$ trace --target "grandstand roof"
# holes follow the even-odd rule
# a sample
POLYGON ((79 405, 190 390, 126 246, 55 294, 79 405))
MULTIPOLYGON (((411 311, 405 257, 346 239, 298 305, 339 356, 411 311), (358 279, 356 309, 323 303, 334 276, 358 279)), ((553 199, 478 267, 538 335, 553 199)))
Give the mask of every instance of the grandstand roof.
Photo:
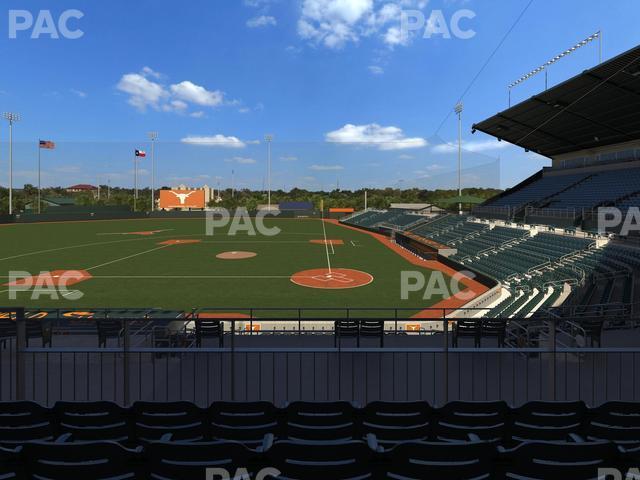
POLYGON ((548 157, 640 139, 640 52, 640 45, 574 77, 473 126, 474 131, 478 130, 526 149, 548 157))

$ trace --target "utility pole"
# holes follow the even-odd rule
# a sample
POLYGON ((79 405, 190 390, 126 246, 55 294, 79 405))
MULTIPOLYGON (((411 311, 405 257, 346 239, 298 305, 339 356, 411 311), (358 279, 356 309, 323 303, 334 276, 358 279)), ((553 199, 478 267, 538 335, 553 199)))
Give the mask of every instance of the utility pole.
POLYGON ((15 113, 5 112, 3 116, 9 123, 9 215, 12 215, 13 211, 13 144, 12 139, 13 123, 20 121, 20 115, 15 113))
MULTIPOLYGON (((463 103, 459 102, 455 107, 454 111, 458 116, 458 195, 460 199, 462 196, 461 179, 462 157, 462 121, 463 103)), ((462 213, 462 205, 460 201, 458 205, 460 216, 462 213)))
POLYGON ((268 146, 268 171, 267 175, 268 195, 268 210, 271 211, 271 146, 273 139, 273 135, 268 134, 264 136, 268 146))
POLYGON ((152 170, 151 177, 151 211, 155 211, 155 164, 154 149, 155 143, 158 137, 158 132, 154 131, 150 131, 152 132, 148 132, 148 136, 151 142, 151 166, 152 170))

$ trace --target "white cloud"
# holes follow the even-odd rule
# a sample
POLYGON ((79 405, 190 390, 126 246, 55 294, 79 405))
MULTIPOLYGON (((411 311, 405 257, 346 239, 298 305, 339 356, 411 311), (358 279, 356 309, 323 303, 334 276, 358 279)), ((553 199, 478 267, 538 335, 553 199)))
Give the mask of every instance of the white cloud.
MULTIPOLYGON (((235 100, 226 101, 224 92, 217 90, 209 90, 188 80, 167 86, 160 82, 162 75, 148 67, 144 67, 139 73, 127 73, 122 76, 116 87, 120 91, 129 95, 128 103, 143 112, 149 108, 159 111, 183 113, 187 113, 191 106, 215 108, 224 105, 235 105, 239 102, 235 100)), ((203 116, 203 112, 196 111, 190 114, 196 117, 203 116)))
POLYGON ((298 21, 298 35, 304 39, 334 49, 339 49, 350 43, 357 43, 361 38, 378 35, 385 44, 391 47, 405 44, 409 41, 401 35, 400 26, 401 10, 406 9, 424 9, 427 4, 427 0, 390 0, 386 1, 374 0, 303 0, 301 16, 298 21))
POLYGON ((218 90, 214 91, 209 91, 205 88, 188 81, 184 81, 170 86, 172 94, 177 98, 181 100, 202 106, 213 107, 219 106, 223 103, 224 97, 223 93, 218 90))
POLYGON ((280 160, 286 162, 294 162, 298 160, 298 157, 294 155, 286 155, 280 157, 280 160))
MULTIPOLYGON (((462 146, 465 151, 477 153, 487 151, 498 150, 508 148, 510 144, 506 142, 502 142, 495 140, 484 140, 480 141, 463 141, 462 146)), ((436 145, 432 148, 432 152, 438 154, 448 154, 458 152, 458 147, 457 143, 444 143, 442 144, 436 145)))
POLYGON ((128 102, 129 104, 142 111, 146 110, 147 106, 158 110, 162 101, 168 97, 168 93, 163 86, 147 79, 143 74, 130 73, 122 76, 117 86, 118 90, 128 94, 130 96, 128 102))
POLYGON ((70 89, 70 92, 74 94, 80 98, 85 98, 87 97, 87 93, 86 92, 75 89, 71 88, 73 89, 70 89))
POLYGON ((309 167, 310 170, 317 171, 337 171, 344 170, 344 167, 340 165, 322 165, 314 164, 309 167))
POLYGON ((402 154, 398 156, 398 159, 403 160, 409 160, 414 158, 414 156, 406 154, 402 154))
POLYGON ((246 164, 256 164, 256 160, 252 158, 236 156, 236 157, 231 158, 229 159, 224 160, 229 163, 246 164))
POLYGON ((197 111, 190 113, 190 117, 195 118, 202 118, 205 116, 205 112, 203 111, 197 111))
POLYGON ((191 135, 181 139, 182 143, 197 145, 228 148, 243 148, 247 145, 238 138, 234 136, 225 136, 220 134, 209 136, 195 136, 191 135))
POLYGON ((368 67, 368 70, 374 75, 380 75, 384 74, 384 69, 381 67, 376 65, 372 65, 368 67))
POLYGON ((357 144, 375 147, 381 150, 400 150, 425 147, 429 144, 424 138, 418 137, 406 137, 400 128, 393 126, 384 127, 374 123, 370 124, 360 125, 346 124, 343 128, 327 133, 325 137, 326 141, 332 143, 357 144))
POLYGON ((260 16, 254 17, 250 19, 246 22, 247 27, 252 28, 257 28, 277 25, 277 21, 275 17, 266 15, 262 15, 260 16))

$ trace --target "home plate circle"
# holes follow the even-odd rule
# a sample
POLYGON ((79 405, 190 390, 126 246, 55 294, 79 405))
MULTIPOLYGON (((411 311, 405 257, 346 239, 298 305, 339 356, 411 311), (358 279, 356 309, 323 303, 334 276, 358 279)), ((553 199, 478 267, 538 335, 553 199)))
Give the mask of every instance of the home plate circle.
POLYGON ((252 258, 258 255, 254 252, 238 251, 230 251, 228 252, 223 252, 217 255, 216 254, 216 258, 226 260, 238 260, 252 258))
POLYGON ((311 288, 324 289, 347 289, 365 286, 373 282, 374 278, 368 273, 352 269, 334 268, 330 270, 326 268, 301 271, 291 276, 291 281, 298 285, 311 288))

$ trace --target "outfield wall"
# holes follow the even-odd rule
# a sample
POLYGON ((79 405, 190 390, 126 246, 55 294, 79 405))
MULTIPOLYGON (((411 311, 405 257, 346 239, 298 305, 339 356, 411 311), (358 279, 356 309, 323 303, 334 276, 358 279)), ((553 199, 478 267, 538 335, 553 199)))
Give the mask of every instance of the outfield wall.
MULTIPOLYGON (((135 212, 118 209, 111 211, 102 209, 93 211, 89 207, 80 211, 51 211, 39 214, 31 213, 23 213, 12 215, 0 215, 0 224, 23 223, 37 223, 103 220, 124 220, 153 218, 164 219, 179 219, 184 218, 205 219, 207 211, 167 211, 145 212, 135 212)), ((316 211, 286 211, 280 213, 276 218, 320 218, 320 212, 316 211)), ((250 216, 255 217, 258 211, 249 211, 250 216)))

